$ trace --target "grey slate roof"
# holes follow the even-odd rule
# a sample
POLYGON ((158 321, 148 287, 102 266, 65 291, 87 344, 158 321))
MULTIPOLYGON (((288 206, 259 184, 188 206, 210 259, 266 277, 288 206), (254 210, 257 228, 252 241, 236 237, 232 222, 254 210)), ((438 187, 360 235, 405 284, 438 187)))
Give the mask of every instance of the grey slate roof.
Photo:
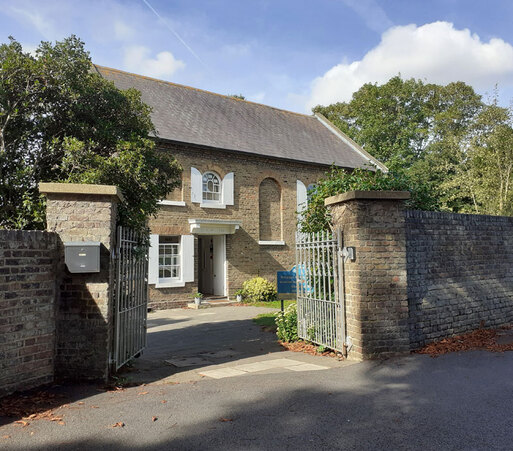
POLYGON ((349 168, 366 167, 370 161, 379 166, 383 166, 329 123, 325 118, 300 114, 172 83, 154 79, 100 66, 95 66, 98 72, 121 89, 133 87, 141 91, 143 101, 153 108, 152 117, 159 138, 166 140, 193 144, 277 158, 327 165, 335 165, 349 168))

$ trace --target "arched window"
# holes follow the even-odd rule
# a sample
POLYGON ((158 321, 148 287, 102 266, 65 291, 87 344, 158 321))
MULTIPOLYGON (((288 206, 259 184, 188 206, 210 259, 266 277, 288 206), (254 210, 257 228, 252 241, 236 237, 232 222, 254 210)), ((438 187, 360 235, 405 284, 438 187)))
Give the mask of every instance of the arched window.
POLYGON ((262 241, 278 241, 282 240, 282 226, 281 203, 281 189, 277 181, 271 178, 266 178, 261 183, 259 187, 259 227, 260 231, 259 238, 262 241))
POLYGON ((202 177, 202 200, 205 202, 221 202, 221 183, 220 179, 218 175, 212 172, 205 172, 202 177))

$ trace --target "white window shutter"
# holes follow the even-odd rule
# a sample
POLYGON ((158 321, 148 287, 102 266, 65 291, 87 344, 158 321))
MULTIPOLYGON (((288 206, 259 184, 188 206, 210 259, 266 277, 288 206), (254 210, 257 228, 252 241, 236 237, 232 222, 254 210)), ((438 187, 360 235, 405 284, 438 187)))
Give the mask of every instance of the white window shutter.
POLYGON ((297 180, 297 205, 296 210, 298 213, 298 219, 301 219, 302 215, 300 214, 306 209, 307 205, 307 189, 304 183, 299 180, 297 180))
POLYGON ((181 240, 182 262, 182 266, 183 282, 194 282, 194 235, 182 235, 181 240))
POLYGON ((150 242, 148 264, 149 264, 148 271, 148 284, 158 284, 159 264, 159 235, 155 234, 150 234, 150 242))
POLYGON ((201 203, 202 199, 202 176, 201 172, 197 169, 191 166, 191 202, 196 203, 201 203))
POLYGON ((222 184, 222 188, 223 204, 228 205, 234 205, 234 173, 230 171, 223 179, 222 184))

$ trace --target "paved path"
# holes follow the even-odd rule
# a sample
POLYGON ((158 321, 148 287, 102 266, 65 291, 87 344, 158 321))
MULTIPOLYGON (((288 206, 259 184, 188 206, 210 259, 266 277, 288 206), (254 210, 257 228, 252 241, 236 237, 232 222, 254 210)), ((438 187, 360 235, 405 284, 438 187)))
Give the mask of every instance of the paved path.
POLYGON ((217 307, 203 310, 178 309, 159 311, 148 315, 148 347, 142 357, 136 360, 133 368, 122 375, 130 380, 139 383, 155 383, 159 384, 196 381, 206 378, 216 378, 243 376, 257 372, 261 374, 320 370, 349 365, 353 363, 286 351, 276 342, 276 335, 263 331, 252 320, 257 314, 274 311, 270 309, 254 307, 217 307))
MULTIPOLYGON (((159 351, 158 342, 170 325, 160 314, 152 316, 151 348, 140 362, 140 372, 152 383, 118 392, 99 391, 95 386, 56 387, 52 390, 66 394, 70 402, 56 413, 63 415, 64 425, 43 420, 35 421, 25 428, 10 421, 0 428, 0 448, 11 450, 57 449, 62 450, 80 449, 183 450, 310 450, 314 449, 399 450, 509 450, 513 448, 513 353, 471 352, 444 356, 434 359, 427 356, 414 355, 382 362, 368 362, 349 365, 336 364, 328 369, 313 371, 248 372, 241 376, 217 379, 198 376, 196 371, 207 371, 212 368, 231 367, 246 359, 261 359, 268 346, 274 346, 269 336, 256 330, 244 319, 230 319, 234 327, 241 323, 240 336, 254 347, 254 355, 245 358, 244 349, 233 346, 240 354, 230 360, 203 368, 164 375, 172 377, 189 373, 182 383, 164 383, 143 370, 169 357, 164 340, 159 351), (125 427, 110 427, 120 421, 125 427)), ((309 356, 303 361, 304 355, 271 350, 270 360, 282 358, 329 366, 333 359, 309 356)), ((177 330, 173 336, 184 356, 195 350, 190 341, 181 341, 177 330)), ((213 331, 222 342, 224 335, 215 322, 207 327, 199 322, 196 327, 206 332, 213 331)), ((190 312, 184 311, 182 321, 175 320, 174 325, 196 322, 199 317, 188 317, 190 312)))

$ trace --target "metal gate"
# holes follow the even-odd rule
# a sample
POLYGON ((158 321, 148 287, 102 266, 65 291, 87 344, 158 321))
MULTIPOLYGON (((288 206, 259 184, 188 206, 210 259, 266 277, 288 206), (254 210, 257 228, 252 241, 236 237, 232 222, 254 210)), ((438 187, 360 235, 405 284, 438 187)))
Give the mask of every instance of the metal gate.
POLYGON ((297 294, 298 334, 300 338, 343 352, 345 340, 345 323, 343 277, 343 261, 341 253, 342 240, 341 233, 334 234, 330 230, 316 233, 305 233, 297 232, 296 237, 296 260, 297 294))
POLYGON ((131 359, 141 353, 146 345, 147 311, 148 297, 148 246, 141 244, 140 236, 127 227, 118 226, 116 247, 114 257, 115 279, 113 295, 114 299, 114 320, 115 324, 113 366, 116 371, 131 359))

